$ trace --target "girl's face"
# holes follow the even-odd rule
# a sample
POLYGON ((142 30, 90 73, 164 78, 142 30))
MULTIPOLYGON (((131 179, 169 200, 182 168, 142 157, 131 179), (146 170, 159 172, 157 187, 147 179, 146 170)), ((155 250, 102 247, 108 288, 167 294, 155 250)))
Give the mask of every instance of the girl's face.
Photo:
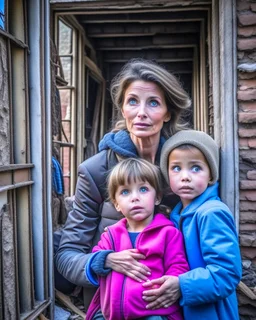
POLYGON ((203 154, 200 150, 192 146, 188 149, 175 149, 170 153, 169 158, 168 171, 171 190, 180 197, 184 208, 195 198, 203 193, 206 189, 211 179, 211 175, 209 166, 203 154))
POLYGON ((122 114, 126 121, 127 128, 131 135, 134 135, 138 138, 146 138, 156 136, 158 139, 160 136, 160 132, 163 126, 164 122, 168 122, 171 117, 167 107, 163 91, 156 84, 152 82, 147 82, 138 80, 131 83, 126 90, 124 96, 124 101, 122 109, 122 114))
POLYGON ((123 215, 127 218, 129 231, 140 232, 152 221, 154 213, 155 204, 158 204, 159 202, 156 198, 156 192, 154 188, 147 182, 139 181, 124 184, 120 185, 116 191, 115 196, 115 202, 114 204, 117 211, 121 211, 123 215))

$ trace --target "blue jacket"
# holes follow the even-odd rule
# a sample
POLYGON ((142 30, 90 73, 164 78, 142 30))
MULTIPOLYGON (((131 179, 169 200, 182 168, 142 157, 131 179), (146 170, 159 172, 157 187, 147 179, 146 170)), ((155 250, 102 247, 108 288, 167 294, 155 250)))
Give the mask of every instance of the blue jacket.
POLYGON ((236 288, 240 280, 242 272, 240 254, 238 240, 233 218, 229 208, 218 198, 218 182, 212 186, 208 187, 204 193, 195 199, 180 213, 182 206, 181 202, 177 204, 171 214, 171 219, 174 223, 183 233, 187 256, 191 271, 185 273, 179 276, 180 286, 182 296, 179 303, 183 306, 185 320, 239 320, 238 307, 236 293, 236 288))

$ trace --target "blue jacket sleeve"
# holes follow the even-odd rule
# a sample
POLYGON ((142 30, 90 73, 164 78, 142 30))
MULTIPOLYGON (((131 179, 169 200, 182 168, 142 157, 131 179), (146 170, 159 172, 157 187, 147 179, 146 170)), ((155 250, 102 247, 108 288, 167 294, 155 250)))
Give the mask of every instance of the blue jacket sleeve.
POLYGON ((109 253, 113 252, 113 250, 102 250, 104 251, 99 251, 94 253, 87 262, 85 266, 85 274, 88 279, 93 285, 97 286, 99 285, 98 281, 97 276, 106 276, 112 270, 109 268, 105 268, 105 262, 106 258, 109 253))
POLYGON ((179 276, 180 286, 182 296, 180 300, 180 304, 190 306, 206 303, 211 303, 229 296, 236 288, 241 278, 241 260, 237 234, 231 213, 219 208, 211 208, 204 212, 198 215, 197 221, 200 249, 206 266, 196 268, 179 276))

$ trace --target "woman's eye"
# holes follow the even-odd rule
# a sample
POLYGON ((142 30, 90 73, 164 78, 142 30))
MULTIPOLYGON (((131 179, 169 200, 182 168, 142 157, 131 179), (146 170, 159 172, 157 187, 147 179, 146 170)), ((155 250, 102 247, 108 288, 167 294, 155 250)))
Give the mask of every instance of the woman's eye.
POLYGON ((154 100, 152 100, 151 99, 150 104, 152 107, 157 107, 159 105, 158 101, 154 100))
POLYGON ((120 193, 122 194, 120 195, 127 195, 129 193, 128 189, 124 189, 123 190, 122 189, 120 193))
POLYGON ((129 105, 136 105, 137 102, 136 99, 132 98, 131 97, 128 101, 129 105))
POLYGON ((148 188, 144 186, 143 185, 140 189, 140 192, 144 193, 148 191, 148 188))
POLYGON ((171 169, 171 171, 178 172, 182 169, 178 166, 173 166, 171 169))
POLYGON ((199 172, 201 169, 201 167, 197 165, 196 165, 192 167, 191 170, 193 172, 199 172))

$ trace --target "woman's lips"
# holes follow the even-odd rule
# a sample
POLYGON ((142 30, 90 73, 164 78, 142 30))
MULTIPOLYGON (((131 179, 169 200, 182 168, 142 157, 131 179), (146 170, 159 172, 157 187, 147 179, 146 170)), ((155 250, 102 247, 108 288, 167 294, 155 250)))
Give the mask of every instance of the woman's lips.
POLYGON ((151 126, 149 124, 145 123, 134 123, 134 126, 139 127, 143 127, 143 128, 151 126))

